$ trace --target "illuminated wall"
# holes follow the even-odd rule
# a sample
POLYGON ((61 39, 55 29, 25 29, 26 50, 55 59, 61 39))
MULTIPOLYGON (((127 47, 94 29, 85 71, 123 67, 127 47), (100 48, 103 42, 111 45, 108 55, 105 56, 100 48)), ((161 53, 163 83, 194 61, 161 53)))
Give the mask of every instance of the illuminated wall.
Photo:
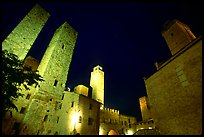
POLYGON ((162 31, 162 35, 164 38, 170 50, 172 55, 173 55, 178 52, 178 51, 184 47, 189 43, 195 39, 197 39, 196 38, 187 25, 175 19, 174 20, 167 22, 164 26, 164 30, 162 31))
MULTIPOLYGON (((190 42, 182 49, 176 53, 168 60, 159 66, 156 72, 148 78, 145 81, 148 97, 152 112, 155 125, 159 130, 161 134, 168 135, 166 134, 175 135, 189 135, 202 134, 202 41, 201 37, 200 37, 190 42)), ((169 35, 171 35, 171 31, 166 30, 169 35)), ((174 31, 176 32, 180 30, 174 31)))
POLYGON ((55 131, 57 131, 59 135, 74 135, 78 133, 81 135, 98 135, 99 131, 99 127, 100 107, 100 103, 84 95, 73 92, 66 92, 65 90, 64 95, 64 97, 62 101, 62 106, 61 111, 57 114, 59 114, 59 122, 57 126, 56 124, 55 131))
MULTIPOLYGON (((62 103, 63 99, 67 94, 64 93, 65 84, 66 82, 68 73, 77 36, 77 32, 65 21, 55 32, 53 37, 50 42, 42 59, 39 65, 37 64, 29 64, 33 63, 33 59, 29 59, 25 60, 25 65, 29 65, 33 66, 37 69, 44 80, 43 82, 39 82, 39 86, 37 87, 34 85, 30 87, 30 90, 23 89, 21 92, 25 94, 23 97, 20 97, 14 102, 20 112, 13 111, 12 115, 7 114, 6 118, 2 122, 3 127, 2 127, 4 134, 37 135, 51 135, 63 133, 68 134, 68 125, 63 123, 59 124, 60 117, 66 116, 67 108, 64 108, 62 103), (65 128, 66 132, 60 130, 65 128), (62 129, 58 130, 60 126, 62 129)), ((32 45, 32 39, 34 39, 35 34, 40 31, 46 19, 41 18, 45 13, 40 11, 45 11, 37 5, 37 9, 35 6, 32 11, 26 19, 27 23, 21 23, 23 27, 32 29, 32 31, 25 31, 20 32, 20 27, 17 25, 17 31, 13 31, 17 33, 22 33, 22 35, 28 36, 30 42, 23 43, 27 45, 32 45), (31 13, 36 15, 35 19, 29 18, 32 17, 31 13), (35 26, 33 28, 29 25, 35 26), (36 33, 32 32, 37 31, 36 33)), ((14 48, 18 48, 24 52, 26 49, 15 44, 14 48)), ((16 40, 16 38, 10 37, 12 40, 16 40)), ((68 121, 72 118, 67 117, 68 121)), ((62 118, 61 121, 66 122, 62 118)), ((19 54, 23 54, 20 51, 19 54)))
POLYGON ((87 96, 88 96, 89 88, 83 85, 78 85, 74 88, 74 92, 79 93, 77 94, 81 94, 87 96))
POLYGON ((148 99, 146 96, 142 96, 144 97, 139 98, 140 108, 142 116, 142 120, 147 120, 151 118, 152 118, 150 110, 150 107, 148 99))
POLYGON ((105 108, 100 110, 100 122, 99 135, 106 135, 112 130, 113 130, 117 133, 121 135, 131 135, 136 132, 136 124, 137 122, 135 117, 119 114, 119 110, 117 110, 109 108, 105 108))
MULTIPOLYGON (((16 54, 19 58, 19 59, 23 60, 26 56, 33 44, 36 39, 50 16, 48 12, 47 12, 37 4, 36 4, 31 10, 22 20, 7 37, 2 43, 2 48, 3 50, 7 50, 12 53, 16 54)), ((15 12, 14 15, 15 17, 15 12)))
POLYGON ((92 73, 91 71, 90 86, 93 88, 92 93, 92 98, 98 101, 104 105, 104 72, 102 71, 102 67, 98 65, 99 66, 94 67, 92 73))
MULTIPOLYGON (((35 125, 35 129, 31 131, 36 134, 56 134, 54 133, 60 134, 55 129, 55 125, 60 114, 57 115, 61 109, 62 105, 61 101, 63 97, 63 93, 65 86, 69 69, 76 40, 77 33, 69 24, 65 22, 56 30, 54 35, 42 59, 38 68, 39 74, 43 77, 44 81, 39 83, 40 87, 36 89, 35 97, 34 97, 23 120, 23 123, 28 125, 32 120, 39 121, 32 124, 35 125), (34 117, 32 113, 35 110, 39 111, 39 113, 36 113, 34 117)), ((25 131, 32 127, 27 126, 25 131)))

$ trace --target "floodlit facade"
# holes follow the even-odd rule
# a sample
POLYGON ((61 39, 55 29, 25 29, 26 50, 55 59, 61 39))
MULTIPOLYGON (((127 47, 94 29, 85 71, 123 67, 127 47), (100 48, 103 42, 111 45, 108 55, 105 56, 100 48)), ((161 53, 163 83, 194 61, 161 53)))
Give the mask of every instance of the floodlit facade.
POLYGON ((103 106, 104 104, 104 72, 101 70, 103 70, 101 66, 97 65, 99 66, 94 67, 92 73, 91 71, 90 85, 92 88, 92 98, 102 103, 103 106))
POLYGON ((34 42, 43 28, 45 24, 50 16, 50 14, 37 4, 31 9, 31 10, 22 20, 7 37, 2 43, 2 48, 3 50, 7 50, 11 53, 16 54, 19 58, 20 60, 24 60, 28 52, 32 46, 34 42))
POLYGON ((29 86, 30 90, 26 90, 23 86, 20 92, 24 94, 24 96, 19 98, 14 102, 19 111, 11 110, 11 113, 8 111, 2 121, 2 134, 9 135, 74 135, 78 134, 83 135, 96 135, 101 134, 105 135, 110 134, 126 134, 130 135, 134 133, 136 129, 136 118, 131 116, 121 115, 118 110, 104 108, 104 73, 99 65, 93 68, 93 72, 91 72, 90 85, 87 87, 83 85, 79 85, 74 88, 74 91, 70 91, 70 89, 65 86, 74 49, 78 33, 66 22, 61 25, 55 32, 43 56, 41 62, 30 56, 26 56, 49 16, 49 14, 38 5, 36 5, 4 41, 2 44, 8 51, 17 55, 20 59, 24 60, 24 66, 31 67, 33 71, 38 71, 45 81, 39 82, 39 86, 33 85, 34 86, 29 86), (25 30, 22 28, 29 28, 25 30), (19 39, 23 37, 24 40, 19 39))
MULTIPOLYGON (((63 113, 61 109, 62 105, 62 99, 65 86, 74 48, 77 37, 77 32, 66 22, 55 31, 54 35, 47 48, 39 65, 35 63, 31 65, 33 69, 37 69, 42 77, 43 77, 44 81, 40 82, 38 87, 34 85, 29 87, 30 90, 23 89, 22 91, 18 91, 24 94, 24 96, 19 98, 14 102, 17 107, 19 112, 12 110, 12 114, 7 113, 6 117, 2 122, 2 130, 3 134, 20 134, 24 135, 53 134, 58 134, 61 132, 57 130, 58 125, 57 123, 63 113)), ((43 24, 47 18, 44 19, 40 18, 36 21, 36 15, 44 15, 44 10, 38 5, 31 10, 26 17, 30 19, 26 21, 23 21, 12 32, 12 34, 24 33, 23 28, 29 28, 30 22, 34 23, 32 30, 35 29, 37 30, 42 28, 43 24), (41 22, 38 24, 38 21, 41 22)), ((18 53, 18 49, 15 50, 17 55, 23 59, 26 56, 27 52, 31 47, 32 42, 31 44, 27 43, 23 43, 23 46, 15 45, 12 47, 16 47, 20 50, 18 53), (24 48, 25 44, 30 46, 25 48, 24 48), (24 56, 24 51, 26 52, 24 56)), ((7 37, 4 42, 11 41, 18 44, 18 39, 19 35, 12 35, 12 37, 7 37)), ((25 36, 35 35, 31 37, 32 39, 36 38, 38 33, 34 33, 31 31, 25 32, 25 36)), ((25 59, 25 65, 29 65, 30 63, 37 62, 32 59, 25 59)), ((11 52, 13 50, 8 50, 11 52)), ((45 15, 49 15, 48 13, 45 15)))
POLYGON ((190 30, 188 26, 184 24, 177 20, 169 21, 165 26, 162 34, 167 43, 172 55, 169 59, 162 63, 156 63, 157 71, 152 75, 144 80, 145 83, 152 114, 155 124, 155 125, 159 130, 162 135, 197 135, 202 134, 202 41, 201 37, 196 38, 190 30))

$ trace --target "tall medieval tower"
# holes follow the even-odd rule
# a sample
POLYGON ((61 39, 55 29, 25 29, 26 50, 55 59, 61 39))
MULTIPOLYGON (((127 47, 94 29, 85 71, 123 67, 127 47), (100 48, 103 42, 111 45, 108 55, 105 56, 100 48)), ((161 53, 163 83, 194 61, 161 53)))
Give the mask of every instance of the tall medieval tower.
POLYGON ((50 15, 50 14, 37 4, 31 9, 31 10, 16 27, 7 37, 2 43, 2 50, 8 50, 9 52, 14 54, 18 56, 20 60, 24 60, 24 59, 41 31, 48 19, 50 15))
POLYGON ((197 39, 196 38, 187 25, 175 19, 174 20, 168 21, 164 26, 164 30, 162 31, 162 35, 164 38, 169 48, 172 55, 173 55, 179 51, 179 50, 183 48, 189 43, 195 39, 197 39))
POLYGON ((140 107, 142 116, 142 120, 144 121, 149 119, 152 118, 150 110, 150 105, 147 97, 146 96, 142 96, 144 97, 139 98, 140 107))
POLYGON ((27 126, 22 125, 20 134, 25 134, 31 131, 35 134, 54 134, 59 118, 62 114, 61 113, 63 94, 64 91, 70 64, 72 59, 72 56, 74 49, 78 33, 66 22, 60 26, 55 32, 53 37, 42 59, 38 68, 39 74, 43 77, 44 81, 40 82, 38 88, 37 86, 36 91, 29 106, 26 114, 22 123, 27 126), (31 125, 30 121, 35 121, 31 125), (32 114, 35 112, 35 115, 32 114), (35 127, 35 129, 31 128, 35 127))
POLYGON ((96 100, 104 105, 104 72, 102 71, 102 67, 98 65, 99 66, 94 67, 92 73, 91 71, 90 86, 93 88, 92 93, 92 98, 96 100))
POLYGON ((68 73, 70 64, 71 63, 73 51, 74 49, 77 36, 78 33, 66 22, 63 24, 56 30, 54 35, 44 55, 38 68, 39 73, 43 78, 46 81, 41 82, 39 91, 42 92, 49 93, 52 95, 58 96, 62 94, 58 91, 63 91, 65 87, 65 85, 67 78, 68 73))
MULTIPOLYGON (((2 123, 2 132, 5 134, 35 135, 42 134, 56 134, 58 125, 59 117, 67 114, 61 111, 62 106, 63 94, 72 57, 78 33, 66 22, 65 22, 56 30, 53 37, 50 42, 42 59, 40 63, 36 62, 34 58, 26 58, 24 64, 28 64, 32 61, 31 65, 36 67, 32 69, 38 70, 44 81, 40 82, 38 87, 35 87, 35 85, 29 86, 29 90, 24 89, 23 86, 20 92, 24 94, 24 96, 20 97, 16 100, 14 102, 19 111, 12 110, 11 116, 8 113, 2 123)), ((4 49, 6 49, 10 52, 16 54, 20 59, 24 59, 44 25, 50 15, 43 9, 39 5, 35 5, 32 9, 28 14, 18 25, 5 40, 2 44, 4 49)))

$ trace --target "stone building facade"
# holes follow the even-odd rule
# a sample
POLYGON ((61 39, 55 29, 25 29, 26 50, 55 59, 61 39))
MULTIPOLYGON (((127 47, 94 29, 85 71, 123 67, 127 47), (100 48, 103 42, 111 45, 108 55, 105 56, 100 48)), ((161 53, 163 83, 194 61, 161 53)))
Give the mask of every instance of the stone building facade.
POLYGON ((3 50, 6 49, 10 52, 16 54, 20 59, 24 60, 24 66, 30 66, 34 71, 38 69, 38 73, 43 77, 44 81, 39 82, 39 86, 33 85, 34 86, 29 86, 30 90, 26 90, 23 86, 20 92, 24 94, 24 96, 19 98, 14 102, 20 112, 11 109, 11 113, 8 112, 2 122, 2 134, 21 135, 70 135, 80 133, 78 134, 85 135, 111 134, 113 133, 109 133, 113 131, 118 134, 132 134, 135 132, 136 118, 119 114, 119 111, 107 108, 104 108, 104 73, 101 66, 96 66, 91 73, 90 84, 89 88, 82 85, 76 86, 73 92, 66 90, 65 84, 66 82, 69 69, 78 33, 66 22, 61 25, 55 32, 40 62, 30 56, 26 57, 27 54, 50 15, 43 8, 38 5, 36 5, 17 26, 5 40, 2 44, 3 46, 3 50), (22 29, 27 28, 29 29, 22 29))
MULTIPOLYGON (((61 113, 61 105, 62 107, 61 98, 62 98, 68 73, 77 36, 77 32, 66 22, 55 31, 54 35, 49 44, 37 69, 42 77, 43 77, 44 81, 40 82, 38 88, 34 85, 29 87, 31 90, 27 90, 22 87, 22 91, 18 91, 24 94, 24 96, 19 98, 14 102, 20 112, 13 110, 11 115, 7 115, 3 121, 2 126, 2 130, 3 134, 29 134, 33 135, 40 134, 57 134, 60 132, 56 130, 57 122, 61 113)), ((2 44, 4 48, 2 49, 8 49, 9 52, 16 54, 19 58, 23 60, 30 49, 34 41, 37 37, 39 33, 47 19, 49 14, 38 5, 36 5, 20 23, 5 40, 6 45, 2 44), (19 36, 21 39, 25 35, 31 39, 23 41, 18 42, 19 36), (20 35, 20 33, 24 33, 24 30, 26 34, 20 35), (25 30, 23 28, 30 28, 25 30), (15 45, 12 43, 19 43, 15 45), (37 30, 34 33, 33 30, 37 30), (15 48, 15 50, 12 49, 15 48)))
POLYGON ((149 77, 144 80, 153 117, 156 126, 159 130, 161 134, 166 135, 195 135, 202 134, 202 41, 201 37, 196 38, 190 30, 186 25, 177 20, 172 21, 167 23, 162 34, 165 39, 170 50, 172 55, 168 60, 162 63, 156 63, 157 71, 149 77))

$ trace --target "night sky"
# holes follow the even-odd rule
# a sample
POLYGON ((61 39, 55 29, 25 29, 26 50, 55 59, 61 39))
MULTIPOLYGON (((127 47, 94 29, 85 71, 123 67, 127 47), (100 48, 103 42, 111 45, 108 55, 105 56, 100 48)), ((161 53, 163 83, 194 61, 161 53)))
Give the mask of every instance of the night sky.
MULTIPOLYGON (((170 2, 108 2, 104 3, 100 2, 75 2, 70 3, 66 2, 38 2, 51 16, 28 54, 41 61, 41 59, 56 29, 66 21, 78 32, 78 36, 73 55, 68 77, 67 86, 72 89, 77 85, 82 84, 89 87, 90 76, 91 72, 96 65, 101 65, 105 74, 105 107, 119 109, 122 114, 125 114, 135 116, 140 119, 139 97, 147 95, 143 79, 143 77, 148 77, 156 71, 154 64, 157 61, 165 60, 170 57, 170 52, 161 33, 164 23, 169 20, 173 19, 177 19, 188 25, 196 36, 202 35, 201 34, 202 29, 201 0, 196 2, 196 0, 194 2, 182 1, 180 3, 170 2)), ((26 3, 21 3, 1 3, 1 26, 2 34, 1 40, 5 39, 6 37, 31 9, 36 3, 32 2, 26 3)))

